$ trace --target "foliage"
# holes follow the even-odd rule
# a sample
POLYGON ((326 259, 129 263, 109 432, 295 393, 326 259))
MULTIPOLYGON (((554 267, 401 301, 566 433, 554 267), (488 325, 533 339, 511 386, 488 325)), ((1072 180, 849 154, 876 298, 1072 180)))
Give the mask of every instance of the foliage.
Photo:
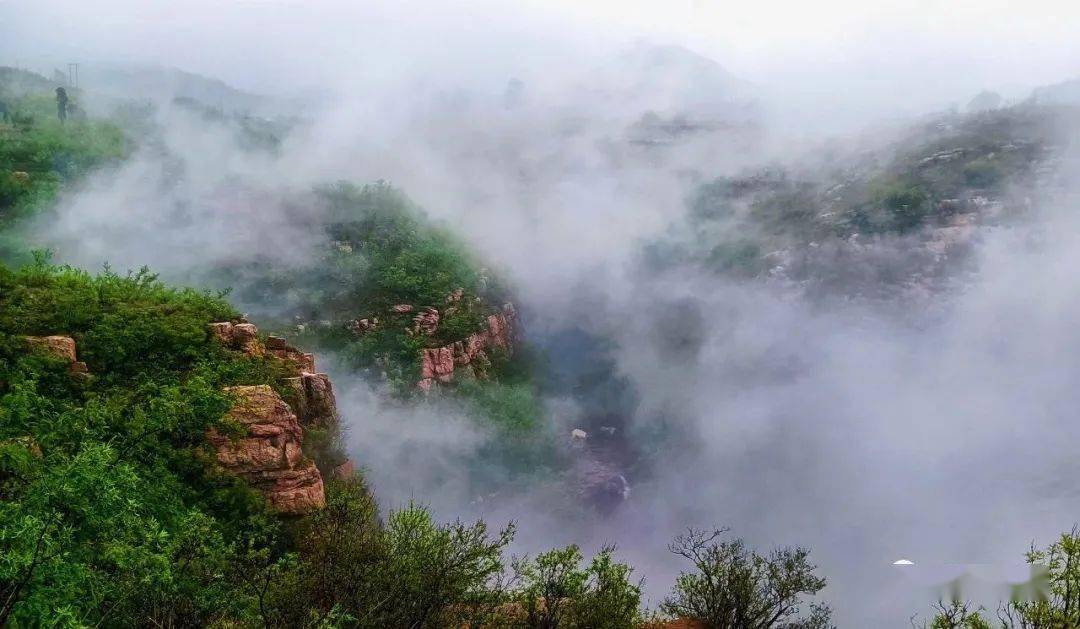
POLYGON ((6 96, 12 124, 0 123, 0 255, 10 258, 24 253, 19 240, 10 233, 22 220, 47 210, 56 199, 63 185, 79 180, 93 170, 117 163, 130 151, 129 144, 120 128, 111 122, 70 118, 66 124, 61 124, 55 115, 55 107, 48 92, 36 91, 14 97, 6 96))
POLYGON ((520 584, 515 596, 525 613, 525 625, 531 629, 613 629, 636 626, 641 620, 639 608, 643 581, 631 582, 632 567, 614 560, 614 547, 604 547, 592 560, 588 566, 581 567, 582 556, 578 546, 573 545, 539 554, 533 559, 523 558, 515 561, 513 565, 516 578, 520 584))
POLYGON ((696 620, 713 629, 764 629, 778 627, 828 627, 831 613, 827 604, 812 604, 807 614, 800 613, 804 597, 815 595, 826 586, 826 580, 814 574, 817 567, 808 562, 809 551, 800 547, 776 549, 768 555, 761 555, 747 548, 741 539, 719 540, 727 531, 719 530, 708 532, 691 529, 686 533, 677 537, 668 548, 675 554, 683 557, 693 563, 694 571, 680 573, 672 593, 662 604, 661 609, 668 614, 696 620))
POLYGON ((274 575, 270 582, 271 615, 283 626, 311 625, 310 619, 335 615, 359 627, 450 627, 490 614, 501 598, 502 552, 514 536, 512 525, 491 537, 484 522, 436 524, 427 510, 413 504, 390 514, 384 527, 378 518, 376 505, 361 481, 355 479, 330 483, 327 508, 313 514, 299 525, 295 572, 287 575, 274 575))
POLYGON ((348 365, 376 380, 386 380, 399 395, 411 395, 419 378, 419 350, 457 342, 485 328, 487 316, 496 312, 507 299, 505 288, 480 265, 466 244, 444 227, 431 221, 400 191, 383 182, 362 186, 341 182, 317 187, 304 205, 315 208, 313 225, 328 241, 317 258, 307 265, 284 264, 272 259, 213 270, 219 284, 241 286, 234 295, 254 312, 276 318, 280 327, 302 322, 303 331, 293 337, 300 343, 319 350, 338 352, 348 365), (440 310, 439 325, 433 335, 414 333, 414 316, 425 306, 440 310), (358 318, 379 323, 359 334, 348 330, 358 318), (403 304, 413 306, 410 312, 395 312, 392 307, 403 304), (447 299, 453 294, 461 294, 458 300, 447 299))
POLYGON ((515 528, 511 525, 491 538, 483 521, 468 525, 458 521, 443 525, 435 524, 426 509, 412 505, 390 516, 385 529, 390 559, 387 574, 392 576, 387 592, 395 601, 394 612, 382 626, 440 627, 449 625, 453 616, 472 606, 490 602, 489 586, 502 572, 501 552, 513 538, 515 528))
POLYGON ((972 609, 970 604, 958 600, 954 600, 946 604, 944 601, 939 601, 934 607, 939 611, 929 625, 929 629, 990 629, 992 625, 983 617, 981 609, 972 609))
MULTIPOLYGON (((1022 208, 1043 162, 1075 112, 1028 103, 973 113, 942 115, 908 128, 893 144, 846 154, 826 151, 817 156, 812 166, 768 166, 733 176, 725 176, 701 183, 687 201, 686 220, 674 224, 667 235, 644 244, 641 263, 645 269, 660 273, 685 264, 695 264, 710 272, 738 277, 757 277, 766 273, 787 256, 768 261, 769 252, 798 252, 859 234, 875 237, 901 236, 928 227, 948 224, 955 212, 980 213, 987 200, 1000 201, 1007 207, 1022 208)), ((1002 220, 997 216, 979 217, 983 220, 1002 220)))
POLYGON ((1 612, 16 624, 36 625, 42 618, 54 618, 63 624, 136 624, 152 619, 163 624, 203 624, 222 614, 244 614, 249 602, 222 573, 236 559, 233 549, 247 524, 265 510, 262 501, 237 480, 218 477, 199 454, 207 428, 218 424, 231 403, 221 390, 226 385, 274 377, 210 342, 206 323, 236 315, 226 302, 206 293, 166 288, 146 271, 123 276, 108 272, 95 277, 67 267, 52 267, 43 256, 36 264, 13 272, 0 268, 0 484, 0 586, 7 602, 1 612), (65 362, 28 352, 20 336, 58 334, 72 335, 92 374, 87 380, 70 377, 65 362))
POLYGON ((1080 626, 1080 528, 1074 526, 1072 530, 1062 534, 1058 540, 1043 549, 1033 546, 1026 554, 1026 561, 1034 569, 1031 583, 1015 587, 1011 600, 1001 603, 996 612, 996 624, 986 619, 982 609, 972 610, 970 604, 955 599, 948 604, 940 602, 935 606, 936 613, 929 626, 933 629, 989 629, 995 625, 1004 629, 1054 629, 1080 626))
POLYGON ((902 233, 918 227, 929 212, 930 197, 927 191, 915 182, 895 181, 881 184, 874 190, 870 207, 884 209, 884 223, 870 219, 863 223, 864 227, 871 231, 884 231, 892 229, 902 233))

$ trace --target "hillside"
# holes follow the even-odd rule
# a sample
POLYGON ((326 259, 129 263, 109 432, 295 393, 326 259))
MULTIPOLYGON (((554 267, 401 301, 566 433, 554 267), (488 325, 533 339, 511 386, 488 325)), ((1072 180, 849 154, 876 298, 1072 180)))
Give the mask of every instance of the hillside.
POLYGON ((962 267, 976 227, 1012 223, 1030 212, 1037 194, 1049 195, 1063 186, 1055 171, 1068 145, 1063 142, 1080 124, 1080 110, 1027 103, 997 110, 935 116, 905 129, 892 144, 854 150, 842 148, 824 151, 814 164, 780 164, 701 184, 691 196, 686 221, 672 225, 667 236, 649 243, 642 258, 645 267, 657 272, 688 263, 712 273, 795 282, 812 291, 845 292, 879 297, 906 288, 922 294, 937 289, 962 267))
POLYGON ((130 143, 119 126, 111 121, 91 119, 75 115, 81 95, 73 90, 70 103, 75 107, 72 120, 64 127, 57 118, 53 90, 56 85, 32 73, 0 67, 0 101, 4 115, 0 117, 0 260, 27 259, 22 237, 17 235, 26 220, 49 209, 65 186, 73 184, 92 171, 118 163, 131 151, 130 143))

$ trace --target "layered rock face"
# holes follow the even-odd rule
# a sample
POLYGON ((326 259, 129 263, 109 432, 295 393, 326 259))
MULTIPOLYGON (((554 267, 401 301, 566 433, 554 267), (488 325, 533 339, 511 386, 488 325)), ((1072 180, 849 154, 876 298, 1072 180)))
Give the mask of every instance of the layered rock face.
POLYGON ((227 348, 239 351, 252 356, 261 356, 265 353, 263 347, 257 336, 257 328, 253 324, 247 323, 217 322, 210 324, 210 331, 218 341, 227 348))
POLYGON ((86 363, 77 360, 76 342, 72 337, 59 335, 51 336, 27 336, 22 338, 31 350, 55 358, 67 361, 69 365, 69 370, 72 375, 85 376, 88 372, 86 363))
POLYGON ((288 378, 284 382, 295 391, 295 411, 303 425, 324 428, 337 422, 336 401, 330 379, 326 374, 302 372, 299 376, 288 378))
MULTIPOLYGON (((315 372, 314 355, 300 351, 281 338, 270 336, 265 343, 259 340, 257 327, 249 323, 218 322, 210 325, 212 335, 226 347, 253 357, 277 359, 285 362, 294 375, 284 379, 283 384, 290 389, 288 403, 267 385, 233 387, 228 390, 236 396, 237 401, 229 416, 247 428, 247 435, 239 439, 230 439, 212 431, 207 437, 217 449, 217 461, 227 470, 244 478, 263 493, 279 512, 294 514, 307 513, 325 505, 323 477, 312 461, 305 459, 302 454, 304 427, 324 429, 336 426, 338 416, 332 384, 327 374, 315 372)), ((353 473, 352 462, 347 460, 334 468, 335 476, 345 477, 353 473)))
POLYGON ((242 477, 255 488, 261 491, 274 508, 282 513, 303 514, 326 505, 322 477, 312 461, 302 455, 302 430, 297 417, 289 406, 272 388, 266 385, 228 387, 226 391, 235 396, 236 402, 227 417, 246 428, 247 433, 244 437, 231 438, 211 429, 207 440, 217 448, 216 460, 227 470, 242 477))
POLYGON ((483 377, 489 363, 488 352, 496 348, 510 352, 513 348, 514 324, 517 316, 512 304, 505 304, 502 312, 488 316, 486 329, 471 335, 465 339, 442 347, 422 350, 421 357, 421 379, 417 386, 426 392, 438 383, 448 383, 452 381, 456 370, 460 367, 468 367, 476 377, 483 377))

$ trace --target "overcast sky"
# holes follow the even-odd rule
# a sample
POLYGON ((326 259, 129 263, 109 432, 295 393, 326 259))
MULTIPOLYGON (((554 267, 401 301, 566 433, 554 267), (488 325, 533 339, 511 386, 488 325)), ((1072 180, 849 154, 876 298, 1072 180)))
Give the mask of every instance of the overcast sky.
POLYGON ((1032 87, 1080 76, 1080 4, 1057 0, 867 1, 783 1, 721 2, 713 0, 529 0, 514 2, 483 0, 369 2, 276 0, 157 2, 140 1, 0 0, 0 62, 41 70, 72 61, 133 60, 166 64, 217 77, 258 92, 288 92, 338 82, 388 81, 419 77, 451 84, 502 85, 508 76, 531 76, 575 69, 639 39, 682 45, 710 57, 779 100, 820 113, 913 113, 955 102, 962 104, 979 89, 990 88, 1020 98, 1032 87))

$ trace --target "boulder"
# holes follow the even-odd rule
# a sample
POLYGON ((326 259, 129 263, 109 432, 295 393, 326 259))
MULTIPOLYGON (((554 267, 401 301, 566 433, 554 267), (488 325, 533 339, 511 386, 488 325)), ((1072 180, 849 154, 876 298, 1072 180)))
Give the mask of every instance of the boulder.
POLYGON ((332 469, 331 474, 334 478, 345 479, 352 477, 355 473, 355 467, 351 459, 346 459, 344 462, 336 466, 332 469))
POLYGON ((213 429, 208 430, 207 439, 216 449, 216 460, 226 470, 243 478, 253 487, 263 493, 276 511, 291 514, 308 513, 325 505, 325 497, 322 478, 314 463, 302 456, 302 429, 294 412, 272 388, 266 385, 228 387, 226 391, 235 396, 235 403, 226 418, 241 425, 247 431, 243 437, 231 438, 213 429))
POLYGON ((414 317, 414 322, 413 333, 429 336, 434 336, 438 328, 440 320, 440 314, 438 310, 434 308, 428 307, 414 317))
POLYGON ((76 348, 76 344, 73 338, 68 336, 52 335, 54 336, 28 336, 24 337, 24 341, 32 350, 49 356, 55 358, 65 360, 70 363, 77 362, 76 348))
POLYGON ((400 304, 392 306, 392 311, 399 314, 403 314, 408 313, 413 311, 413 306, 408 304, 400 304))
POLYGON ((65 361, 69 364, 69 373, 78 378, 85 378, 90 375, 86 363, 77 360, 76 344, 73 337, 58 335, 50 336, 26 336, 22 338, 31 351, 39 352, 53 358, 65 361))
POLYGON ((284 338, 272 335, 268 335, 265 346, 269 350, 287 350, 289 346, 284 338))
POLYGON ((265 350, 257 335, 257 329, 255 325, 248 323, 216 322, 209 325, 212 336, 227 348, 257 357, 265 355, 265 350))
POLYGON ((348 329, 358 336, 362 336, 364 334, 377 328, 379 323, 378 318, 362 318, 349 322, 346 326, 348 329))
POLYGON ((582 501, 603 513, 610 513, 629 498, 631 491, 630 485, 626 478, 613 464, 586 455, 575 464, 575 475, 577 479, 579 496, 582 501))

